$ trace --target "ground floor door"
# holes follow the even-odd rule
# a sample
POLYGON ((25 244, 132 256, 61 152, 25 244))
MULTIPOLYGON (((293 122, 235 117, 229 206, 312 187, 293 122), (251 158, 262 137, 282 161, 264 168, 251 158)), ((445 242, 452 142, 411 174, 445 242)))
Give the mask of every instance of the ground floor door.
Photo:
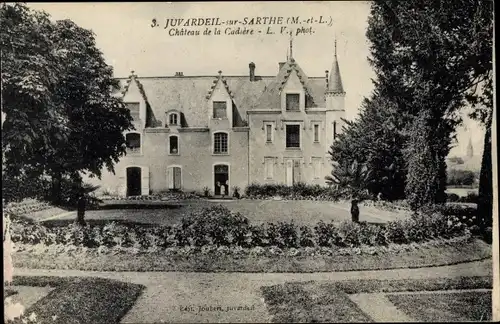
POLYGON ((127 192, 127 196, 136 196, 141 195, 141 168, 139 167, 130 167, 126 170, 127 192))
POLYGON ((167 170, 167 176, 168 188, 174 190, 180 190, 181 188, 182 183, 181 176, 182 176, 180 167, 175 166, 173 167, 169 167, 167 170))
POLYGON ((215 165, 214 168, 214 194, 215 196, 224 195, 228 195, 229 189, 229 166, 227 165, 215 165))
POLYGON ((286 167, 285 177, 286 177, 285 181, 288 186, 292 186, 292 185, 301 181, 301 161, 298 159, 287 159, 285 163, 286 167))

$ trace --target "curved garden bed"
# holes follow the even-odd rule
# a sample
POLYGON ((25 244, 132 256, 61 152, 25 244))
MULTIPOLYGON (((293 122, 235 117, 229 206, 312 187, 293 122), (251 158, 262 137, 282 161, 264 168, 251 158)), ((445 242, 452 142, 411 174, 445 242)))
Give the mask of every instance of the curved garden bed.
POLYGON ((335 249, 329 248, 318 248, 280 249, 275 247, 250 249, 231 247, 211 247, 206 249, 191 247, 174 247, 161 250, 155 249, 144 250, 117 247, 109 248, 90 248, 62 245, 18 245, 14 260, 14 267, 19 268, 64 269, 95 271, 172 271, 195 272, 322 272, 376 270, 428 267, 449 265, 491 258, 491 246, 480 240, 465 236, 446 240, 436 240, 420 244, 392 245, 377 248, 367 247, 335 249))
POLYGON ((319 221, 315 226, 298 226, 292 222, 283 222, 253 225, 247 218, 238 213, 233 213, 220 204, 193 213, 182 219, 181 223, 171 226, 144 226, 137 224, 121 224, 113 222, 105 224, 81 226, 74 224, 63 226, 48 226, 15 218, 12 224, 12 239, 18 248, 14 261, 16 267, 122 271, 208 271, 283 272, 344 271, 353 270, 407 268, 450 264, 491 258, 491 248, 485 243, 472 238, 469 225, 456 217, 436 213, 428 215, 416 214, 404 221, 391 221, 384 225, 377 224, 344 222, 338 224, 319 221))

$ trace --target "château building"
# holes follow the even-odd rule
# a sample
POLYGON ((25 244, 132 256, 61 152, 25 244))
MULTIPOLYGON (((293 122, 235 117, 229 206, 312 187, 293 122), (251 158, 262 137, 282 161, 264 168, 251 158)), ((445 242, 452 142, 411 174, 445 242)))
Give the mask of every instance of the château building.
POLYGON ((328 153, 330 146, 341 129, 345 112, 345 92, 342 84, 335 41, 332 68, 322 77, 308 77, 293 56, 292 40, 286 62, 277 63, 277 73, 273 76, 259 76, 255 63, 250 63, 248 74, 239 76, 226 76, 220 70, 216 76, 188 76, 178 71, 174 76, 156 77, 139 77, 132 72, 128 78, 121 79, 122 89, 120 95, 133 116, 135 130, 126 133, 127 153, 115 166, 115 175, 104 170, 100 186, 120 195, 144 195, 169 189, 200 190, 207 186, 213 195, 231 194, 235 185, 242 189, 252 183, 278 183, 290 185, 298 182, 325 185, 325 176, 331 173, 331 164, 328 153))

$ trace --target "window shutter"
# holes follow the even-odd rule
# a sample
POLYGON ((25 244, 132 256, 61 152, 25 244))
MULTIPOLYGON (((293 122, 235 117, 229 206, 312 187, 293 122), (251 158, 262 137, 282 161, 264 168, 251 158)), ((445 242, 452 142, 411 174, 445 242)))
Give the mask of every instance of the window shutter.
POLYGON ((167 181, 167 188, 170 189, 174 189, 173 173, 173 169, 172 167, 168 167, 167 169, 167 173, 166 177, 167 181))
POLYGON ((150 179, 149 172, 149 167, 142 167, 141 170, 141 195, 149 195, 150 188, 149 179, 150 179))
POLYGON ((181 168, 179 167, 175 167, 173 168, 174 180, 174 188, 177 189, 181 189, 181 168))

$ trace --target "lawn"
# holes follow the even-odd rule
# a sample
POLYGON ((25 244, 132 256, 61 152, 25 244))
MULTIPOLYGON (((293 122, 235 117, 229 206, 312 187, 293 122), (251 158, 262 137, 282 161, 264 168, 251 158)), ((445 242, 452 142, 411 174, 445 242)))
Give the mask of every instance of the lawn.
POLYGON ((448 322, 455 321, 459 322, 472 321, 491 321, 492 317, 492 297, 491 292, 473 291, 462 291, 464 292, 442 293, 402 294, 395 294, 387 296, 390 301, 398 308, 412 317, 420 321, 431 322, 448 322))
MULTIPOLYGON (((179 222, 185 216, 193 212, 215 204, 222 204, 234 212, 239 212, 254 223, 276 222, 283 221, 293 221, 297 224, 304 225, 315 225, 319 220, 339 222, 350 219, 350 206, 345 203, 337 203, 322 201, 283 201, 261 200, 241 200, 221 201, 197 200, 195 201, 185 201, 177 203, 163 203, 144 202, 141 206, 137 206, 137 200, 127 206, 140 207, 135 209, 125 208, 124 204, 118 205, 119 209, 109 209, 91 210, 86 212, 86 220, 114 220, 124 222, 150 223, 166 225, 171 225, 179 222)), ((375 223, 384 223, 388 221, 407 217, 406 213, 379 210, 372 207, 361 207, 360 220, 375 223)), ((76 217, 76 211, 57 218, 58 220, 73 221, 76 217)))
MULTIPOLYGON (((454 278, 419 279, 385 280, 352 280, 332 282, 293 282, 282 284, 262 287, 261 291, 273 322, 372 322, 371 318, 360 309, 354 302, 349 299, 349 294, 366 293, 377 293, 411 291, 436 291, 454 289, 492 289, 492 277, 456 277, 454 278)), ((450 310, 462 306, 461 314, 467 311, 468 307, 474 307, 474 314, 479 314, 488 307, 488 302, 488 297, 481 295, 481 297, 466 294, 457 296, 457 302, 451 301, 449 296, 445 302, 450 310), (478 305, 473 306, 473 303, 482 303, 483 307, 478 305)), ((425 304, 420 309, 423 315, 426 311, 427 303, 431 304, 434 297, 421 301, 417 299, 411 301, 412 297, 421 295, 412 294, 396 295, 406 297, 410 300, 402 300, 401 305, 407 309, 414 307, 420 302, 425 304)), ((439 299, 443 294, 436 293, 432 295, 439 299)), ((412 314, 418 319, 426 318, 416 314, 412 314)), ((451 318, 430 319, 432 320, 442 320, 451 318)), ((490 297, 489 306, 491 310, 491 297, 490 297)), ((489 316, 485 314, 484 320, 489 316)))
MULTIPOLYGON (((29 308, 25 310, 25 314, 29 316, 32 312, 36 314, 39 323, 59 323, 63 324, 72 323, 118 323, 134 304, 144 288, 140 285, 100 278, 54 277, 14 277, 13 286, 51 287, 55 288, 29 308)), ((22 319, 18 319, 13 323, 22 323, 22 319)))

